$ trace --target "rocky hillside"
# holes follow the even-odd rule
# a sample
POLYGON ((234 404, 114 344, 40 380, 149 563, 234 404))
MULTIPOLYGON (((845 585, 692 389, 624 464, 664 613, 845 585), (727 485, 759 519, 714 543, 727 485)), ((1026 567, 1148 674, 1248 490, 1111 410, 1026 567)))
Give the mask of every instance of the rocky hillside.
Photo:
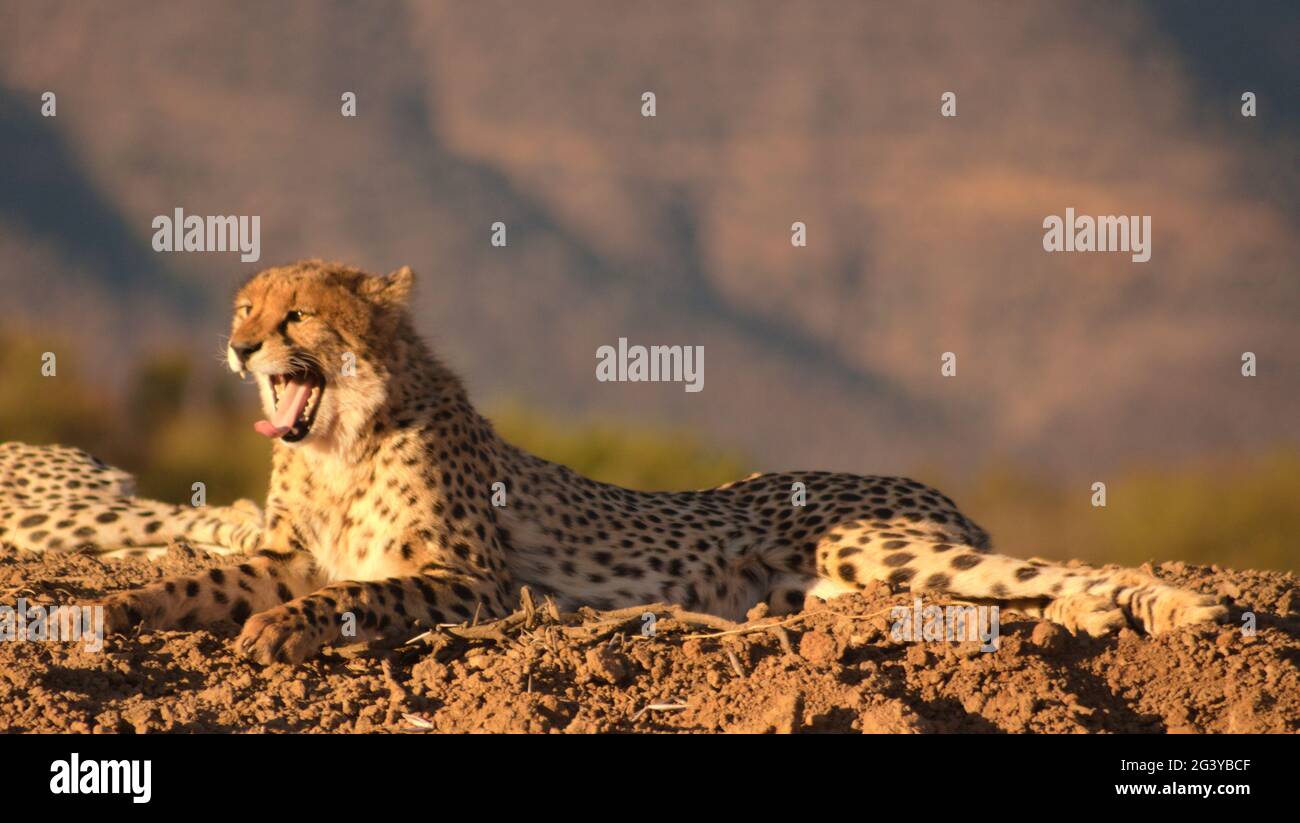
POLYGON ((1233 22, 1231 39, 1191 27, 1166 5, 1037 4, 908 6, 856 3, 705 5, 672 11, 648 4, 566 3, 170 4, 23 3, 6 10, 0 41, 0 281, 0 323, 74 340, 99 358, 94 371, 113 382, 128 350, 183 338, 206 358, 217 348, 231 286, 259 265, 304 256, 343 258, 377 270, 410 263, 421 275, 420 324, 483 396, 513 395, 555 411, 683 422, 771 464, 902 471, 1007 457, 1086 477, 1117 461, 1297 442, 1297 278, 1295 123, 1282 113, 1295 95, 1294 14, 1258 7, 1233 22), (155 254, 149 246, 152 217, 180 207, 193 214, 260 214, 263 261, 242 264, 234 254, 155 254), (1140 265, 1121 255, 1043 253, 1041 221, 1070 207, 1087 214, 1150 214, 1154 256, 1140 265), (673 385, 598 384, 595 349, 618 340, 706 347, 705 391, 690 394, 673 385), (1239 116, 1242 87, 1259 89, 1260 117, 1239 116), (939 94, 957 92, 958 117, 939 118, 939 94), (1260 376, 1242 380, 1241 352, 1256 352, 1260 376), (958 355, 957 379, 938 376, 943 352, 958 355), (340 117, 342 92, 357 93, 358 118, 340 117), (40 117, 41 92, 57 93, 57 117, 40 117), (792 222, 808 225, 808 247, 790 245, 792 222), (488 243, 494 221, 508 225, 506 248, 488 243), (657 117, 641 117, 643 92, 656 93, 657 117))

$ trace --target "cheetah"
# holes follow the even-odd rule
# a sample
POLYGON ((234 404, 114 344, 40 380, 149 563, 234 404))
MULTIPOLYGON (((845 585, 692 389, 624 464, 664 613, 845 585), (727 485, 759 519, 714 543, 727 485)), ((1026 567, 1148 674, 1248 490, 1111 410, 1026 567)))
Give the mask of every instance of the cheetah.
POLYGON ((17 442, 0 443, 0 540, 26 552, 81 551, 108 557, 158 555, 174 540, 183 540, 194 546, 221 554, 246 552, 258 548, 263 528, 260 508, 252 501, 240 500, 228 507, 192 507, 135 497, 135 478, 79 449, 57 445, 35 446, 17 442))
POLYGON ((524 585, 565 607, 611 608, 663 601, 737 620, 760 601, 775 615, 798 611, 809 596, 828 597, 881 581, 898 590, 1012 604, 1091 636, 1130 626, 1154 634, 1187 624, 1225 619, 1226 609, 1209 596, 1175 588, 1136 570, 1107 571, 994 554, 988 536, 940 492, 912 479, 812 471, 760 474, 708 491, 644 492, 598 482, 506 443, 472 405, 462 382, 417 336, 407 302, 415 277, 408 266, 380 277, 344 265, 309 260, 258 272, 237 291, 227 354, 231 371, 253 375, 266 417, 253 427, 275 443, 261 544, 240 563, 108 596, 104 603, 109 628, 197 626, 227 620, 243 625, 234 648, 253 661, 297 664, 332 644, 366 642, 424 627, 507 615, 524 585), (794 483, 804 484, 803 505, 791 505, 794 483))

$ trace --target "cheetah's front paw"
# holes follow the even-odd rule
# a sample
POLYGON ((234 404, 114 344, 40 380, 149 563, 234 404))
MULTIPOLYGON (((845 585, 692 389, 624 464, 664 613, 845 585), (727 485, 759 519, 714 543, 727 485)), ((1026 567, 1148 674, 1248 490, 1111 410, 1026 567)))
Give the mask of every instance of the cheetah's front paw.
POLYGON ((307 627, 301 617, 291 614, 281 606, 254 615, 246 621, 240 634, 235 641, 235 651, 264 666, 275 662, 297 664, 317 653, 323 644, 307 627))
POLYGON ((157 618, 162 611, 161 604, 156 603, 148 592, 137 590, 112 594, 91 606, 103 608, 104 621, 103 625, 105 634, 125 634, 135 627, 158 622, 157 618))

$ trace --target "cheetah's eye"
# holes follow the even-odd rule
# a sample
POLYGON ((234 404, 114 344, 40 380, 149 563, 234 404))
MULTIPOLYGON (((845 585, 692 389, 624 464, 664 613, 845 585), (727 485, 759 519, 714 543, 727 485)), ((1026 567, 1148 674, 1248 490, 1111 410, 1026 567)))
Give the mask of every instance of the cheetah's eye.
POLYGON ((237 319, 245 319, 251 312, 252 304, 242 304, 235 307, 235 315, 237 319))
POLYGON ((286 322, 298 322, 307 317, 311 316, 310 312, 299 310, 290 310, 286 316, 286 322))

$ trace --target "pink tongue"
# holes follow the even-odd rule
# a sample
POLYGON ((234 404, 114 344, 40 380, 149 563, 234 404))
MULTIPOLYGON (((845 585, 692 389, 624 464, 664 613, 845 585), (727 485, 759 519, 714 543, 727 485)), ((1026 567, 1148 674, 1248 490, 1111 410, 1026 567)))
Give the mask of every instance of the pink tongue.
POLYGON ((280 398, 271 420, 261 420, 256 422, 254 427, 257 432, 269 438, 281 437, 289 432, 306 407, 312 388, 311 384, 288 380, 281 391, 280 398))

